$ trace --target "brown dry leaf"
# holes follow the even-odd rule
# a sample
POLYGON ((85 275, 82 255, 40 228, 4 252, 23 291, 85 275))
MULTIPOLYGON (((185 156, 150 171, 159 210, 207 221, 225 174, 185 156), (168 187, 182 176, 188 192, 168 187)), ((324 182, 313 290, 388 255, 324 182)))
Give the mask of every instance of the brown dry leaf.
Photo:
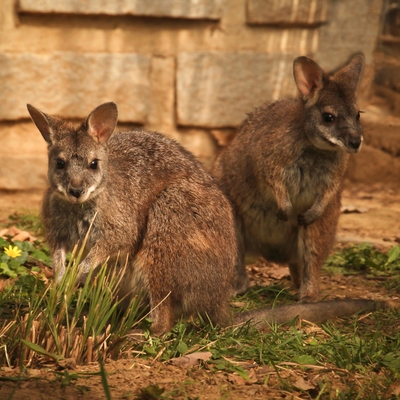
POLYGON ((181 357, 177 357, 170 360, 170 363, 176 366, 183 367, 196 366, 199 362, 200 361, 198 360, 207 361, 211 358, 212 354, 211 352, 196 352, 181 357))
POLYGON ((14 226, 12 226, 7 229, 7 233, 6 234, 13 237, 14 236, 20 233, 21 231, 20 229, 14 226))
POLYGON ((400 394, 400 383, 398 382, 397 382, 390 384, 384 396, 385 399, 391 398, 393 396, 399 396, 400 394))
POLYGON ((294 386, 299 389, 305 391, 310 390, 315 388, 315 385, 313 385, 310 383, 305 381, 303 377, 299 376, 296 376, 296 379, 292 386, 294 386))
POLYGON ((34 238, 29 232, 25 231, 21 231, 19 234, 15 235, 12 239, 14 241, 26 241, 33 242, 37 240, 35 236, 34 238))
POLYGON ((239 385, 250 385, 258 382, 258 378, 257 378, 254 370, 253 369, 248 372, 248 379, 246 379, 239 375, 235 373, 236 374, 230 374, 228 378, 230 382, 239 385))
POLYGON ((368 208, 363 207, 359 207, 352 205, 341 206, 341 213, 347 214, 350 213, 364 213, 368 212, 368 208))
POLYGON ((50 268, 46 266, 42 266, 44 267, 40 267, 41 272, 42 272, 47 279, 52 278, 53 278, 54 274, 54 271, 50 268))
POLYGON ((37 240, 37 238, 31 235, 29 232, 20 230, 20 229, 14 226, 11 227, 6 229, 2 229, 0 232, 0 237, 1 237, 5 239, 10 236, 14 242, 16 240, 21 241, 26 241, 33 242, 37 240))
POLYGON ((1 277, 0 282, 0 291, 2 291, 9 286, 11 286, 13 284, 14 280, 10 279, 2 279, 1 277))
POLYGON ((279 280, 289 278, 290 276, 289 268, 276 265, 276 267, 272 269, 269 270, 269 275, 271 278, 279 280))

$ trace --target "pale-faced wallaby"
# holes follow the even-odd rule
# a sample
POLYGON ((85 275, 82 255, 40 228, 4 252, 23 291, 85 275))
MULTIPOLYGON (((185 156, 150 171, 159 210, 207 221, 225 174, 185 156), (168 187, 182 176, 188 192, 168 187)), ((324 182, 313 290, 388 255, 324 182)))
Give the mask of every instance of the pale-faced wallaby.
POLYGON ((66 253, 85 237, 92 222, 87 244, 88 252, 79 266, 80 280, 85 280, 91 269, 103 263, 108 259, 128 261, 121 284, 121 295, 147 292, 151 310, 152 332, 158 334, 170 330, 178 317, 199 314, 222 326, 232 323, 241 323, 253 318, 255 322, 285 322, 298 315, 313 321, 324 320, 331 317, 350 314, 361 308, 374 308, 373 302, 316 303, 313 309, 300 304, 284 307, 241 314, 233 319, 230 314, 228 300, 238 289, 240 279, 246 285, 247 275, 238 276, 236 268, 239 258, 233 213, 229 202, 211 177, 194 157, 175 142, 157 133, 139 130, 112 135, 117 121, 117 106, 113 103, 105 103, 96 108, 78 128, 58 117, 50 116, 28 104, 29 113, 48 144, 48 177, 50 185, 44 195, 42 214, 46 235, 52 254, 56 280, 60 280, 64 274, 66 253))
POLYGON ((363 138, 359 110, 356 105, 356 91, 363 65, 363 56, 355 55, 347 65, 328 76, 311 58, 299 57, 294 60, 294 78, 301 95, 296 99, 287 99, 266 104, 256 110, 244 121, 231 143, 222 150, 213 167, 213 173, 221 187, 233 204, 236 217, 238 237, 241 253, 248 252, 274 262, 288 264, 293 284, 300 289, 299 296, 303 302, 314 302, 319 296, 319 271, 333 245, 340 211, 342 182, 350 154, 360 151, 363 138))

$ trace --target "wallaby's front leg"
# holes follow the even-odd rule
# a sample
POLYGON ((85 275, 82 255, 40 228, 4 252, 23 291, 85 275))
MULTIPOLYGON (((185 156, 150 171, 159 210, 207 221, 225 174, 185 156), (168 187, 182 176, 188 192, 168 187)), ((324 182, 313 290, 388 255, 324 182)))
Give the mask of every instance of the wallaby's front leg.
POLYGON ((65 273, 66 268, 65 264, 66 260, 66 251, 64 247, 60 247, 53 252, 52 257, 52 265, 54 272, 54 279, 57 284, 59 284, 65 273))
POLYGON ((102 244, 98 241, 95 246, 93 246, 83 261, 81 261, 78 267, 78 279, 81 284, 84 284, 90 272, 98 266, 103 263, 107 261, 109 254, 106 254, 103 249, 107 248, 107 244, 102 244))
POLYGON ((273 190, 275 195, 278 208, 276 215, 279 220, 283 221, 287 221, 292 212, 292 204, 286 187, 283 183, 273 184, 273 190))
POLYGON ((339 190, 339 183, 334 183, 322 193, 324 195, 320 195, 311 207, 311 208, 304 212, 298 215, 298 224, 306 226, 312 224, 315 220, 321 216, 329 202, 331 201, 333 197, 339 190))

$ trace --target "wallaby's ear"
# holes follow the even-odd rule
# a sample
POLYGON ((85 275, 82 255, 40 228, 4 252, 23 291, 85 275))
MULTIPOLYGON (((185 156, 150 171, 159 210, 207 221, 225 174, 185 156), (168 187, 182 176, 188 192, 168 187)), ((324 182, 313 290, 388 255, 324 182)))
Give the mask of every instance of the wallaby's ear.
POLYGON ((324 82, 324 73, 322 69, 313 60, 309 58, 304 56, 299 56, 294 61, 293 68, 294 78, 297 86, 303 96, 307 99, 312 98, 316 92, 323 88, 324 82))
POLYGON ((114 102, 109 102, 103 104, 99 106, 91 112, 86 121, 88 129, 88 133, 93 137, 101 144, 106 142, 114 131, 117 121, 118 115, 118 111, 117 106, 114 102))
POLYGON ((363 69, 364 62, 364 58, 362 54, 356 54, 350 59, 349 63, 342 68, 337 71, 332 77, 333 80, 342 82, 347 88, 353 92, 355 92, 361 77, 361 73, 363 69))
POLYGON ((43 137, 47 143, 51 144, 51 130, 49 120, 50 122, 49 116, 48 116, 44 113, 30 104, 27 104, 27 108, 31 118, 41 133, 43 137))

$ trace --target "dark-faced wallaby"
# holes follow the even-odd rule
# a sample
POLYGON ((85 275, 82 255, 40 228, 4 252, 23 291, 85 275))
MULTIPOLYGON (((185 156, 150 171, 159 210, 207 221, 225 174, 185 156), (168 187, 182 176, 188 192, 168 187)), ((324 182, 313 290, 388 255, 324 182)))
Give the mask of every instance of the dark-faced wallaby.
POLYGON ((234 205, 240 249, 274 262, 288 264, 293 284, 300 289, 299 296, 303 302, 314 302, 319 296, 319 271, 333 245, 340 211, 342 181, 350 154, 360 151, 363 138, 359 111, 356 105, 356 91, 363 65, 363 56, 355 55, 346 66, 328 75, 312 60, 306 57, 299 57, 294 60, 294 78, 301 95, 296 99, 287 99, 267 104, 259 108, 244 121, 231 143, 221 152, 214 165, 213 173, 219 184, 234 205))
POLYGON ((361 308, 374 308, 373 302, 317 303, 308 308, 300 304, 269 310, 245 313, 234 318, 230 315, 228 298, 248 283, 244 268, 241 277, 236 268, 239 258, 233 213, 229 202, 211 177, 194 157, 175 142, 157 133, 140 130, 112 134, 117 121, 117 106, 113 103, 105 103, 96 108, 78 128, 58 117, 50 116, 28 104, 29 113, 48 144, 48 177, 50 185, 44 195, 42 214, 46 235, 52 254, 56 280, 60 280, 64 274, 66 253, 85 237, 91 224, 87 244, 87 254, 79 266, 80 280, 85 280, 91 269, 110 259, 111 264, 117 260, 128 261, 121 284, 121 295, 146 291, 151 309, 152 331, 156 335, 170 330, 178 317, 200 314, 221 326, 249 321, 285 322, 299 315, 315 322, 336 316, 351 314, 361 308))

